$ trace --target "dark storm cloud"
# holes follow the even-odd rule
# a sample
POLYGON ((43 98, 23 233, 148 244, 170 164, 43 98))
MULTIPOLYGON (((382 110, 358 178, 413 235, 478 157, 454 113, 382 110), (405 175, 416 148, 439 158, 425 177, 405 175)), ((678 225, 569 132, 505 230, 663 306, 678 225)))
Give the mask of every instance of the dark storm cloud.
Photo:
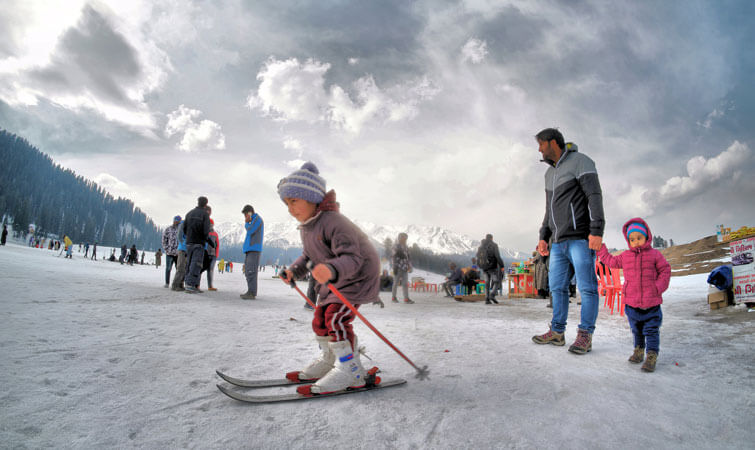
POLYGON ((139 80, 142 72, 134 49, 110 24, 102 15, 88 5, 83 11, 81 19, 77 26, 66 31, 55 50, 50 65, 30 72, 29 76, 43 86, 79 95, 83 89, 91 91, 99 97, 118 104, 129 103, 123 88, 139 80))
POLYGON ((485 39, 490 49, 495 49, 488 54, 488 60, 496 64, 506 64, 513 58, 520 58, 521 54, 533 50, 542 39, 547 29, 546 24, 542 19, 525 15, 517 7, 507 7, 492 18, 481 23, 475 32, 476 36, 485 39))
MULTIPOLYGON (((414 10, 412 2, 398 1, 314 1, 302 2, 294 8, 282 8, 278 1, 254 2, 247 5, 249 12, 277 24, 277 29, 291 35, 297 46, 295 50, 281 56, 305 59, 311 57, 331 64, 332 68, 327 75, 327 83, 347 84, 365 73, 371 73, 378 84, 389 83, 397 77, 404 77, 421 74, 423 69, 423 61, 418 38, 424 27, 426 19, 414 10), (348 64, 349 57, 359 58, 359 64, 353 67, 348 64)), ((270 49, 270 54, 275 53, 275 49, 270 49)))

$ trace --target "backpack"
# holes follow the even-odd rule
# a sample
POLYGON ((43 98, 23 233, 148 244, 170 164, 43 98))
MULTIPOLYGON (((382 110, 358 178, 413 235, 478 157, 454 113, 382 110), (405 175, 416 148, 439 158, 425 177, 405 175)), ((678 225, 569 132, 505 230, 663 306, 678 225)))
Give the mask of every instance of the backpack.
POLYGON ((497 263, 497 259, 494 250, 494 248, 491 242, 483 243, 479 248, 476 257, 477 264, 482 270, 487 271, 496 268, 497 263))

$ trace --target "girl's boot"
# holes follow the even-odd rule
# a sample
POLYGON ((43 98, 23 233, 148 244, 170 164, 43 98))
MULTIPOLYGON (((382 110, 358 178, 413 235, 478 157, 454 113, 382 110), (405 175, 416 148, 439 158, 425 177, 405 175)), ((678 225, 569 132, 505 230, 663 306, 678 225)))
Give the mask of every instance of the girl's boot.
POLYGON ((645 349, 642 347, 637 346, 639 347, 635 347, 633 354, 629 357, 628 361, 636 364, 641 363, 644 359, 645 349))
POLYGON ((649 372, 654 372, 655 370, 657 360, 658 356, 658 353, 654 351, 648 351, 647 356, 645 362, 641 368, 642 371, 649 372))
POLYGON ((288 372, 285 377, 292 381, 313 381, 323 377, 333 368, 335 357, 329 345, 331 339, 329 335, 321 336, 315 336, 322 354, 300 371, 288 372))

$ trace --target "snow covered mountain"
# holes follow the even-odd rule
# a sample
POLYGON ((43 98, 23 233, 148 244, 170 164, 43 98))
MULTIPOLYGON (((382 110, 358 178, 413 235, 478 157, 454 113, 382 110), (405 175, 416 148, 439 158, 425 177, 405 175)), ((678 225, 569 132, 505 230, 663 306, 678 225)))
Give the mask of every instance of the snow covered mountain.
MULTIPOLYGON (((388 226, 359 221, 354 222, 368 235, 377 249, 382 250, 386 237, 394 241, 400 232, 405 232, 409 235, 408 243, 411 247, 415 242, 421 249, 437 254, 454 254, 459 255, 474 254, 480 244, 480 240, 436 226, 422 226, 416 225, 400 226, 392 225, 388 226)), ((298 222, 292 220, 284 222, 265 223, 264 246, 282 249, 297 248, 301 246, 298 222)), ((243 243, 245 236, 245 230, 242 223, 230 222, 216 224, 215 228, 219 235, 223 246, 230 247, 239 246, 243 243)), ((526 257, 525 253, 501 247, 501 256, 507 260, 519 260, 526 257)))

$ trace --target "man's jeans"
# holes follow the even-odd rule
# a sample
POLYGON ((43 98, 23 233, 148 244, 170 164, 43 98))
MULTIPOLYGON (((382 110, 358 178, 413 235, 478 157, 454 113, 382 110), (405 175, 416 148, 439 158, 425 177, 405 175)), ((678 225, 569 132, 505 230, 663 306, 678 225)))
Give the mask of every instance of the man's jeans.
POLYGON ((549 275, 549 283, 552 294, 553 304, 553 316, 551 324, 552 330, 560 333, 564 332, 567 322, 569 303, 570 263, 575 268, 578 289, 581 294, 581 321, 578 327, 593 334, 598 313, 599 301, 597 289, 597 278, 595 272, 595 252, 589 249, 587 240, 574 239, 552 244, 550 252, 549 275))
POLYGON ((170 275, 173 265, 174 267, 177 263, 177 256, 171 255, 166 255, 165 281, 165 284, 168 285, 170 284, 170 275))
POLYGON ((187 266, 185 278, 185 284, 197 288, 199 287, 202 268, 203 268, 204 256, 204 248, 203 244, 195 244, 187 244, 187 266))
POLYGON ((486 300, 495 299, 496 293, 501 285, 501 276, 502 274, 500 268, 496 267, 496 268, 489 270, 485 271, 486 281, 486 300))
POLYGON ((258 269, 260 257, 260 252, 250 251, 245 253, 245 262, 244 266, 246 279, 248 288, 247 293, 251 293, 253 295, 257 296, 257 283, 258 269))

